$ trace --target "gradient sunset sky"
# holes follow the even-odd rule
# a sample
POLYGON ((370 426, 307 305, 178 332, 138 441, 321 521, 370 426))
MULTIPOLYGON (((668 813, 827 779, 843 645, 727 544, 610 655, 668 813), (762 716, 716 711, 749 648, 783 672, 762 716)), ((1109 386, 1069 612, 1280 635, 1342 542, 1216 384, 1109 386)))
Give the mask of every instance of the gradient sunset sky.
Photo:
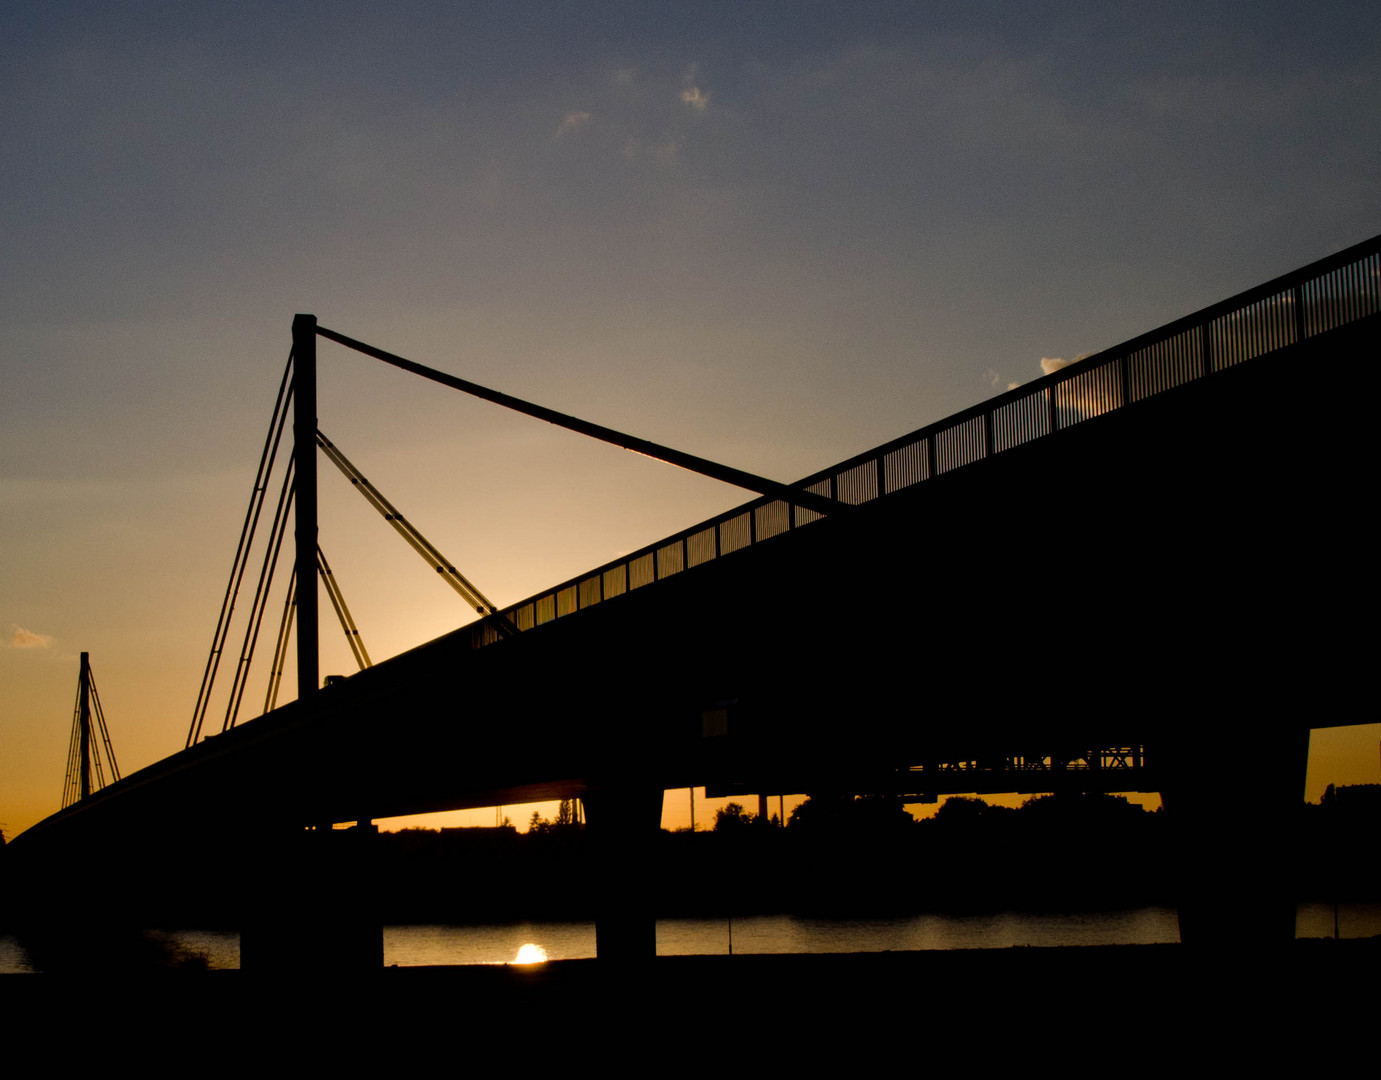
MULTIPOLYGON (((1381 9, 1358 3, 869 3, 29 3, 0 6, 0 281, 0 827, 10 837, 58 808, 80 652, 88 649, 125 773, 182 748, 296 311, 316 314, 323 325, 487 386, 786 482, 1042 374, 1042 365, 1104 348, 1381 231, 1381 9)), ((448 392, 323 342, 319 410, 322 429, 492 600, 504 605, 747 499, 738 491, 448 392)), ((376 662, 453 628, 472 615, 322 462, 322 542, 376 662)), ((1309 798, 1329 783, 1381 782, 1377 725, 1316 734, 1309 798)), ((1062 558, 1039 535, 1017 536, 994 574, 1012 577, 1062 558)), ((322 672, 353 670, 324 607, 322 672)), ((1033 634, 1031 649, 1078 650, 1033 634)))

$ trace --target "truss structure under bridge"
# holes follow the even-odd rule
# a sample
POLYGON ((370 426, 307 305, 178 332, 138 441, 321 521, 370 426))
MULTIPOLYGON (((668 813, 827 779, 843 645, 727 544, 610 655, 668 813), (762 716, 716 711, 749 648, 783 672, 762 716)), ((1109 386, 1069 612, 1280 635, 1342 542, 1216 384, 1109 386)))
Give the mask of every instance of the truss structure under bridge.
POLYGON ((1011 792, 1042 793, 1065 790, 1119 792, 1159 792, 1163 778, 1159 771, 1148 765, 1146 748, 1140 745, 1089 749, 1068 749, 1055 753, 996 756, 937 761, 915 766, 908 770, 906 782, 908 794, 919 793, 917 801, 930 803, 942 794, 1011 792))

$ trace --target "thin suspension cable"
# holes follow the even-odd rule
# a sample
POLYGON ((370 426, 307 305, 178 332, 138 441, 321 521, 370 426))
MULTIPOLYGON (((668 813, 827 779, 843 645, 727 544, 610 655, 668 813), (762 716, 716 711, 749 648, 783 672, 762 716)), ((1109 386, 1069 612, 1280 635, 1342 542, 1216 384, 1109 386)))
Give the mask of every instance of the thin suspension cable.
POLYGON ((284 666, 296 607, 296 568, 294 564, 290 576, 270 676, 265 698, 264 713, 269 713, 275 706, 284 666))
POLYGON ((482 615, 491 617, 504 633, 510 635, 517 632, 510 621, 499 613, 495 605, 475 586, 389 502, 323 433, 318 429, 317 442, 326 455, 351 482, 363 496, 405 540, 464 599, 482 615))
POLYGON ((94 673, 88 672, 93 711, 97 721, 102 742, 105 747, 106 755, 112 774, 112 782, 118 782, 121 778, 118 765, 108 731, 103 710, 95 682, 94 673))
POLYGON ((230 627, 230 620, 243 576, 267 488, 267 480, 276 458, 293 391, 291 380, 292 358, 291 352, 278 393, 266 443, 261 459, 250 504, 223 605, 202 685, 187 745, 191 745, 200 734, 211 692, 230 627))
POLYGON ((481 614, 492 613, 496 608, 432 545, 415 528, 359 471, 323 433, 318 430, 317 437, 318 444, 329 458, 396 531, 469 603, 481 614))
POLYGON ((796 488, 608 428, 470 382, 374 347, 318 325, 316 331, 318 335, 391 365, 490 402, 599 440, 740 487, 805 507, 822 514, 836 512, 847 505, 800 488, 796 488))
POLYGON ((351 616, 340 587, 333 574, 319 543, 317 549, 317 563, 319 572, 358 666, 361 671, 371 666, 371 662, 361 636, 351 616))
POLYGON ((218 620, 186 743, 188 748, 199 739, 226 639, 229 633, 231 618, 267 489, 267 480, 275 462, 293 391, 291 377, 293 359, 290 351, 276 400, 250 501, 218 620))
MULTIPOLYGON (((94 793, 105 786, 105 778, 99 748, 100 744, 93 736, 90 741, 90 751, 91 763, 94 776, 90 791, 94 793)), ((101 725, 98 700, 95 689, 94 678, 88 667, 88 679, 90 691, 90 702, 91 718, 93 729, 90 735, 95 736, 99 731, 101 725)))
POLYGON ((293 463, 290 459, 284 475, 284 480, 274 517, 269 540, 251 608, 239 662, 237 666, 222 733, 235 725, 248 677, 248 673, 274 573, 287 527, 288 512, 292 504, 295 489, 293 463))
POLYGON ((80 789, 80 712, 80 686, 79 686, 74 707, 66 770, 63 790, 62 805, 64 809, 78 801, 80 789))
MULTIPOLYGON (((101 789, 106 785, 105 774, 99 750, 99 744, 93 740, 91 747, 91 758, 94 775, 91 789, 93 793, 101 789)), ((93 719, 95 714, 95 708, 93 702, 93 719)))

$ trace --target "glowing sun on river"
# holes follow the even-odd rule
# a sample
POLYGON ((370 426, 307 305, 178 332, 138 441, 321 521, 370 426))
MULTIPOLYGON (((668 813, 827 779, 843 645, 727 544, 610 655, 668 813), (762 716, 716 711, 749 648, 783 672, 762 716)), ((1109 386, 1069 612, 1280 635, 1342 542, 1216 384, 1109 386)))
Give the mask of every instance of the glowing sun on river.
POLYGON ((547 961, 548 956, 544 948, 531 942, 522 945, 512 963, 518 965, 536 964, 547 961))

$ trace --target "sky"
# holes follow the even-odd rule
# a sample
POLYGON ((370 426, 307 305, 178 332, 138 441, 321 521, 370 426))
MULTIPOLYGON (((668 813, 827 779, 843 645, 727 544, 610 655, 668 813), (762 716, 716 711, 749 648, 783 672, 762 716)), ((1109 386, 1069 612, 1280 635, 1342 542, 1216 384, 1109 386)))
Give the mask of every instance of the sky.
MULTIPOLYGON (((786 482, 1036 377, 1045 365, 1101 349, 1381 232, 1381 10, 1359 3, 784 4, 354 3, 8 3, 0 18, 0 825, 10 837, 59 807, 80 652, 87 649, 124 773, 182 748, 296 312, 315 313, 323 325, 498 390, 786 482)), ((495 603, 509 603, 746 500, 747 494, 453 394, 324 342, 320 356, 320 427, 495 603)), ((322 543, 376 662, 469 621, 467 610, 322 463, 322 543)), ((1309 798, 1332 783, 1381 782, 1381 724, 1315 733, 1309 798)), ((1014 537, 1004 576, 1058 559, 1034 537, 1014 537)), ((345 644, 323 623, 323 673, 353 670, 345 644)))

